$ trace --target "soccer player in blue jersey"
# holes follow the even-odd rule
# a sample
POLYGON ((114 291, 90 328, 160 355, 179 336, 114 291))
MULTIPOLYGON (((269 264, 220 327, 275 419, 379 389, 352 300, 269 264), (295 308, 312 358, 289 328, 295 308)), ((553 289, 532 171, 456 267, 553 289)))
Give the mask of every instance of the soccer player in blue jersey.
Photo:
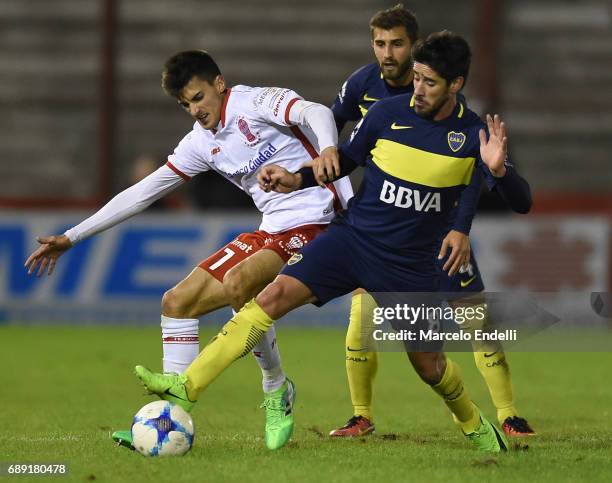
MULTIPOLYGON (((138 365, 134 371, 148 390, 189 410, 201 392, 235 360, 247 354, 275 321, 295 308, 307 303, 322 304, 361 287, 371 293, 437 291, 439 279, 435 262, 439 242, 453 209, 466 185, 480 179, 475 170, 485 169, 489 186, 493 186, 512 203, 523 188, 513 169, 504 162, 507 157, 507 141, 504 125, 498 117, 487 117, 487 126, 457 98, 468 74, 471 55, 468 43, 462 38, 448 31, 430 35, 426 42, 417 42, 413 48, 415 93, 379 101, 358 125, 349 142, 340 149, 341 165, 335 175, 344 176, 358 165, 365 167, 363 183, 348 209, 322 234, 291 259, 276 279, 229 321, 182 375, 155 374, 138 365)), ((464 434, 480 450, 496 453, 508 449, 504 434, 487 420, 471 400, 464 386, 459 368, 441 352, 408 352, 409 358, 420 377, 441 396, 464 434)), ((260 169, 259 179, 263 189, 288 192, 317 184, 312 169, 304 168, 297 173, 290 173, 279 166, 269 165, 260 169)))
MULTIPOLYGON (((371 44, 377 61, 358 68, 344 83, 332 107, 339 134, 347 122, 360 120, 376 101, 403 94, 414 93, 411 48, 420 35, 416 16, 400 4, 393 7, 376 13, 370 21, 371 44)), ((374 432, 372 399, 374 381, 378 367, 378 355, 367 343, 367 330, 363 329, 362 320, 373 320, 369 315, 375 306, 374 300, 361 290, 353 295, 345 345, 347 375, 353 408, 353 415, 344 426, 331 431, 330 435, 336 437, 349 437, 362 436, 374 432)), ((519 415, 515 406, 510 371, 503 347, 498 343, 489 344, 486 348, 475 346, 473 352, 476 364, 489 389, 491 398, 497 410, 498 421, 507 435, 522 436, 535 434, 526 420, 519 415)), ((451 276, 442 269, 446 259, 438 260, 439 291, 453 293, 457 297, 473 295, 484 290, 483 281, 473 252, 470 246, 471 260, 464 269, 451 276)), ((521 204, 517 209, 524 211, 530 208, 521 204)), ((456 227, 449 223, 448 232, 456 227)), ((465 103, 465 99, 459 93, 459 100, 465 103)))

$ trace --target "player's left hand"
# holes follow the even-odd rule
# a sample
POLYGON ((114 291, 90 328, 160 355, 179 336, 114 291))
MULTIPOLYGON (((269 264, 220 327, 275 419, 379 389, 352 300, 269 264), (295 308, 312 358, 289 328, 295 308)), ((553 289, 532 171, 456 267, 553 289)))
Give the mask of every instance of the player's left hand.
POLYGON ((470 247, 469 236, 455 230, 451 230, 444 239, 437 259, 443 259, 446 255, 450 247, 451 252, 443 267, 443 271, 448 271, 448 276, 450 277, 457 273, 461 267, 468 267, 470 260, 470 247))
POLYGON ((261 167, 257 175, 258 184, 263 191, 268 192, 273 191, 281 193, 289 193, 299 188, 301 184, 301 175, 296 173, 291 173, 281 166, 272 164, 261 167))
POLYGON ((505 124, 496 113, 493 118, 488 113, 486 119, 489 136, 488 141, 484 129, 479 130, 480 146, 480 153, 483 161, 495 177, 503 177, 507 171, 504 163, 507 158, 507 140, 505 124))
POLYGON ((322 151, 320 155, 311 162, 314 176, 320 187, 326 187, 326 184, 331 182, 340 176, 340 162, 337 147, 331 146, 322 151))

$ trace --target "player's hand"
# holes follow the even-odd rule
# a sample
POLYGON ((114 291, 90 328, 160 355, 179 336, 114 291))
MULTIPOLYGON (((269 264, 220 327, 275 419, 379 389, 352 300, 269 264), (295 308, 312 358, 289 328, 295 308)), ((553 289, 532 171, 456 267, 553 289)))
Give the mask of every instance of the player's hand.
POLYGON ((324 188, 326 184, 331 182, 340 176, 340 163, 338 151, 336 147, 330 146, 322 151, 319 156, 312 161, 312 168, 315 179, 319 185, 324 188))
POLYGON ((59 236, 38 237, 37 242, 42 245, 29 256, 24 265, 27 270, 29 275, 38 269, 37 276, 40 277, 46 271, 49 276, 53 273, 58 258, 65 252, 73 246, 72 242, 64 235, 57 235, 59 236))
POLYGON ((297 173, 291 173, 284 168, 277 165, 271 164, 262 167, 259 171, 257 177, 258 182, 261 189, 266 192, 274 191, 281 193, 289 193, 299 188, 301 184, 301 175, 297 173))
POLYGON ((496 113, 493 118, 488 113, 486 118, 489 135, 488 141, 484 129, 479 130, 481 158, 495 177, 503 177, 507 171, 504 163, 507 158, 507 140, 505 124, 496 113))
POLYGON ((451 252, 443 267, 443 271, 448 271, 448 277, 452 276, 458 272, 463 267, 468 267, 470 260, 470 244, 468 236, 456 230, 451 230, 444 239, 437 259, 443 259, 446 255, 450 247, 451 252))

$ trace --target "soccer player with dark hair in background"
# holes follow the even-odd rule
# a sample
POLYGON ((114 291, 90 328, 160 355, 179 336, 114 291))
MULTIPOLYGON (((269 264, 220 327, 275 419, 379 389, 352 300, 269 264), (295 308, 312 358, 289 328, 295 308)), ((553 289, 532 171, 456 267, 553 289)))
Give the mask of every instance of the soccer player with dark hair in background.
MULTIPOLYGON (((371 293, 410 292, 436 292, 439 281, 435 256, 453 210, 468 185, 479 185, 482 169, 490 189, 494 187, 513 206, 530 202, 528 189, 507 161, 507 139, 504 125, 498 117, 487 116, 486 125, 456 97, 467 78, 471 55, 469 46, 463 38, 450 32, 438 32, 413 46, 415 95, 402 95, 377 102, 354 130, 349 142, 340 149, 340 161, 322 162, 326 178, 342 177, 358 166, 365 166, 363 183, 347 210, 338 214, 329 228, 290 259, 277 278, 241 309, 223 328, 182 375, 155 374, 140 365, 135 368, 136 375, 150 392, 190 410, 200 393, 233 362, 247 353, 280 317, 306 303, 322 304, 361 287, 371 293)), ((442 351, 408 352, 409 359, 420 377, 443 399, 463 433, 479 450, 495 453, 506 450, 508 446, 503 433, 487 420, 468 395, 459 368, 442 351)), ((260 168, 258 179, 263 190, 287 193, 317 185, 323 181, 316 176, 319 169, 302 168, 297 174, 273 164, 260 168)))
MULTIPOLYGON (((332 107, 339 135, 347 122, 360 120, 376 101, 401 94, 410 94, 414 93, 411 48, 420 35, 416 15, 399 4, 391 8, 377 12, 370 21, 371 44, 377 61, 359 68, 344 83, 332 107)), ((372 320, 371 313, 375 306, 372 297, 359 290, 353 295, 346 339, 346 368, 354 414, 344 426, 331 431, 330 435, 336 437, 352 437, 370 434, 375 430, 372 404, 373 384, 378 367, 378 355, 367 343, 368 331, 363 329, 362 320, 372 320)), ((510 370, 502 345, 498 342, 487 346, 475 345, 473 353, 476 365, 488 387, 491 398, 497 410, 498 421, 507 435, 520 436, 536 434, 526 420, 519 415, 515 405, 510 370)), ((484 291, 484 284, 473 252, 468 245, 472 257, 465 268, 452 275, 443 269, 446 260, 438 260, 439 291, 453 293, 456 297, 467 296, 484 291)), ((450 218, 449 231, 453 228, 455 214, 450 218)), ((529 206, 518 206, 519 211, 528 211, 529 206)), ((464 102, 464 98, 459 94, 459 99, 464 102)))

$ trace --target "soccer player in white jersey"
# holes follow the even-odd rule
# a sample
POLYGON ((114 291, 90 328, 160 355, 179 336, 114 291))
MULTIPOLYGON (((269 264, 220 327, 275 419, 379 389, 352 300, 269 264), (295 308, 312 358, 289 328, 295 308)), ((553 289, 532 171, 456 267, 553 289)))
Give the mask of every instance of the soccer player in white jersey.
MULTIPOLYGON (((217 65, 208 53, 198 50, 177 53, 167 61, 162 76, 162 86, 196 121, 192 130, 183 138, 165 164, 143 180, 120 193, 93 215, 61 235, 38 238, 40 247, 30 255, 25 264, 30 273, 52 273, 59 257, 77 242, 107 229, 142 211, 153 202, 199 173, 213 170, 250 195, 263 216, 259 231, 243 234, 200 263, 186 278, 163 295, 161 320, 164 372, 182 373, 199 353, 198 317, 230 304, 236 311, 274 279, 286 261, 305 244, 321 232, 353 194, 348 177, 323 189, 316 187, 298 192, 293 197, 259 190, 256 173, 260 167, 269 163, 280 165, 293 172, 319 156, 327 161, 337 161, 337 132, 332 111, 323 105, 306 101, 290 89, 240 86, 228 87, 217 65)), ((294 384, 284 375, 274 333, 269 333, 252 349, 262 370, 266 420, 265 439, 268 449, 278 449, 287 442, 293 431, 294 384)), ((131 445, 130 431, 118 431, 112 436, 127 447, 131 445)))

